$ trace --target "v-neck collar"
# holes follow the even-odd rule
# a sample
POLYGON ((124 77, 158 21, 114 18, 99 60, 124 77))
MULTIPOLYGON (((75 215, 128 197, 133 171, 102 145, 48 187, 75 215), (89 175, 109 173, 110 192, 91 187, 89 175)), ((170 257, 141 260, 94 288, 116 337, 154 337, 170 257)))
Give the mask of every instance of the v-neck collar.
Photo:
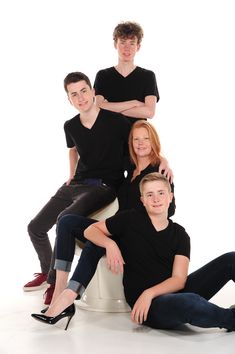
POLYGON ((79 117, 80 123, 82 127, 83 128, 88 131, 92 131, 94 130, 96 125, 97 125, 97 120, 98 122, 101 111, 101 108, 100 110, 96 118, 96 119, 93 124, 90 128, 86 127, 82 122, 80 116, 79 117))
POLYGON ((151 227, 153 231, 157 232, 158 234, 162 234, 167 231, 167 230, 170 226, 170 225, 172 222, 172 220, 168 219, 168 223, 167 227, 161 230, 157 230, 154 226, 151 219, 148 214, 146 210, 147 209, 144 209, 146 220, 147 218, 147 221, 151 227))
POLYGON ((113 69, 116 74, 123 79, 127 79, 128 78, 134 73, 135 73, 135 72, 138 68, 138 66, 135 67, 127 76, 123 76, 115 67, 114 65, 113 68, 113 69))

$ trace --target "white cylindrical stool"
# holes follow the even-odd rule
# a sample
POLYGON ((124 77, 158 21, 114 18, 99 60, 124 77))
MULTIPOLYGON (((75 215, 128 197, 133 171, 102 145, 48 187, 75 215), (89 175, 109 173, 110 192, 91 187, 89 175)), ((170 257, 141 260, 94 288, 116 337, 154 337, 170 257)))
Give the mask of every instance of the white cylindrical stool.
POLYGON ((92 311, 109 312, 130 312, 130 307, 126 302, 123 289, 122 278, 122 274, 114 274, 107 268, 106 261, 106 257, 102 257, 98 265, 96 272, 81 298, 82 299, 77 302, 77 306, 83 309, 92 311))
MULTIPOLYGON (((91 281, 82 296, 80 300, 76 302, 78 307, 83 309, 92 311, 109 312, 130 312, 130 307, 126 302, 123 289, 122 278, 122 274, 113 274, 107 267, 106 262, 106 258, 105 256, 101 258, 98 264, 97 269, 91 281)), ((115 214, 118 209, 118 203, 117 199, 106 207, 92 215, 91 217, 98 220, 104 220, 109 217, 115 214)))

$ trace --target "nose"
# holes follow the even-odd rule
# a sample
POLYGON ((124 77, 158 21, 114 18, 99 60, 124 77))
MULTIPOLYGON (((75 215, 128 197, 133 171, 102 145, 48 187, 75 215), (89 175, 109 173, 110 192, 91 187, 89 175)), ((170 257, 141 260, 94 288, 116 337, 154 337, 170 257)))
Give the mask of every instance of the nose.
POLYGON ((130 48, 130 44, 129 43, 125 43, 124 46, 125 49, 129 49, 130 48))
POLYGON ((157 195, 153 194, 153 202, 155 203, 159 201, 159 196, 156 194, 157 195))
POLYGON ((83 94, 81 92, 78 96, 78 101, 82 101, 83 99, 83 94))

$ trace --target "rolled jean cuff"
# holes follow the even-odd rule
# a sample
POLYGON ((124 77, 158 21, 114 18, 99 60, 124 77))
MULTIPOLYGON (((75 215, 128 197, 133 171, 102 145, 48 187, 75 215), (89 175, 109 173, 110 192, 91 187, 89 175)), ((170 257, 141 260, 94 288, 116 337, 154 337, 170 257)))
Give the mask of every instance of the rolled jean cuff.
POLYGON ((81 296, 82 296, 83 292, 84 294, 85 288, 83 285, 76 281, 72 280, 71 279, 68 283, 67 288, 68 289, 72 290, 81 296))
POLYGON ((63 260, 57 259, 55 260, 54 269, 63 271, 68 272, 70 272, 72 264, 72 262, 70 262, 63 260))

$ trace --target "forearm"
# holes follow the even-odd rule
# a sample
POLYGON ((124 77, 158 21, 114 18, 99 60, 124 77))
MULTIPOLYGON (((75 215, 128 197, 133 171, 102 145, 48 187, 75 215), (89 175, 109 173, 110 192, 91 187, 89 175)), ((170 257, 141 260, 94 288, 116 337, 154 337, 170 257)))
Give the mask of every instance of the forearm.
POLYGON ((149 119, 153 118, 155 112, 151 108, 144 104, 142 105, 144 106, 135 107, 122 111, 121 113, 131 118, 149 119))
POLYGON ((79 158, 79 156, 76 149, 73 148, 69 150, 69 178, 72 179, 74 177, 76 170, 79 158))
POLYGON ((100 229, 93 225, 91 225, 85 230, 84 234, 85 238, 95 244, 101 247, 106 248, 109 246, 110 242, 114 242, 107 236, 109 235, 104 234, 100 229))
POLYGON ((131 118, 131 117, 135 118, 146 119, 153 118, 155 114, 156 102, 156 97, 151 95, 145 97, 144 102, 137 101, 140 103, 138 106, 129 108, 126 110, 121 112, 123 114, 131 118))
POLYGON ((186 279, 178 277, 171 277, 160 283, 152 287, 145 290, 147 292, 150 294, 152 299, 158 296, 166 294, 173 293, 179 291, 184 288, 186 279))
POLYGON ((119 102, 109 102, 106 100, 102 100, 104 101, 98 101, 97 103, 98 107, 104 109, 119 113, 124 113, 122 112, 130 110, 141 105, 141 102, 134 100, 119 102))

